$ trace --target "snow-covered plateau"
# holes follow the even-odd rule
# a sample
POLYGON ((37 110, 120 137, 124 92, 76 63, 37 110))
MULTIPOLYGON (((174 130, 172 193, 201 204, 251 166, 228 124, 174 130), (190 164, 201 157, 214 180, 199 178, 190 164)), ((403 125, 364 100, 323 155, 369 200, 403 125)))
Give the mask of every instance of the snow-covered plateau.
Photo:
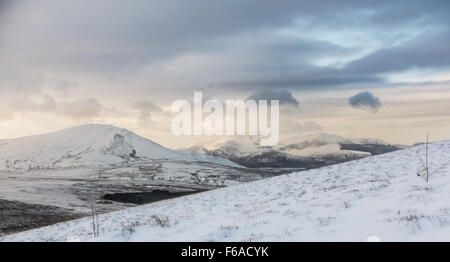
POLYGON ((1 241, 197 241, 364 241, 368 240, 395 241, 450 241, 450 140, 429 144, 430 172, 429 182, 416 174, 424 167, 418 154, 424 156, 425 145, 419 145, 406 149, 316 169, 293 173, 163 201, 103 214, 99 216, 99 237, 94 237, 92 231, 92 218, 88 217, 3 237, 1 241))

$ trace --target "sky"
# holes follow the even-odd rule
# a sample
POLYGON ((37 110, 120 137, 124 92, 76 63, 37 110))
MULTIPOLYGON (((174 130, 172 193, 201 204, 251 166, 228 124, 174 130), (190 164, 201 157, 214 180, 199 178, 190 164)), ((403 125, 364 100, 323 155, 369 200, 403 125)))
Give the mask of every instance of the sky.
POLYGON ((432 140, 450 139, 450 1, 437 1, 317 0, 313 1, 237 0, 135 0, 131 1, 109 0, 0 0, 0 139, 43 133, 86 123, 103 123, 125 128, 168 147, 176 148, 211 139, 207 137, 176 137, 169 131, 172 114, 170 104, 177 99, 193 100, 194 91, 202 91, 204 97, 222 100, 255 98, 279 99, 281 104, 280 129, 283 137, 316 132, 324 132, 350 137, 364 137, 379 138, 394 144, 410 144, 424 140, 428 131, 432 140))

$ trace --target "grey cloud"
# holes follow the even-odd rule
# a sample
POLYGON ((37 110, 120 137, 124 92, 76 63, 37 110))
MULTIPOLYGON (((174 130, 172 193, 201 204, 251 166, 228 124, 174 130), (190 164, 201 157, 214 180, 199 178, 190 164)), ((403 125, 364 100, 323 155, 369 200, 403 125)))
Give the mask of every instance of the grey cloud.
MULTIPOLYGON (((282 4, 272 0, 244 1, 236 0, 222 1, 200 0, 168 2, 164 0, 143 1, 137 0, 126 4, 118 0, 72 1, 24 1, 4 1, 8 4, 0 5, 0 10, 8 10, 9 16, 0 15, 0 55, 8 61, 15 61, 25 68, 29 68, 44 72, 73 74, 125 82, 127 89, 157 79, 171 87, 175 80, 185 83, 175 87, 180 89, 200 85, 218 84, 224 87, 255 89, 283 88, 292 89, 333 88, 354 85, 382 85, 386 80, 379 74, 393 71, 406 70, 413 67, 444 68, 449 65, 448 48, 449 38, 447 33, 425 34, 417 39, 392 47, 385 47, 342 67, 316 65, 316 59, 351 54, 364 47, 346 47, 319 39, 302 38, 302 32, 295 34, 280 34, 287 29, 296 29, 301 21, 306 29, 321 31, 323 35, 336 30, 346 31, 369 32, 370 37, 383 42, 390 42, 395 38, 426 28, 443 28, 448 30, 450 1, 359 1, 355 0, 331 1, 286 1, 282 4), (227 52, 230 56, 208 61, 215 68, 177 74, 165 67, 167 62, 184 56, 227 52), (398 29, 399 33, 393 36, 385 36, 386 26, 398 29), (146 74, 147 68, 156 68, 162 72, 162 77, 155 73, 146 74), (13 2, 14 9, 8 8, 13 2), (145 76, 137 77, 141 73, 145 76)), ((33 85, 23 84, 24 88, 33 88, 33 85)))
POLYGON ((41 101, 38 102, 33 104, 32 106, 32 110, 39 111, 51 111, 55 109, 56 108, 56 104, 53 98, 49 95, 44 95, 41 100, 41 101))
POLYGON ((310 67, 298 72, 289 72, 279 75, 267 75, 251 79, 245 79, 245 80, 222 83, 219 85, 223 87, 248 88, 257 88, 266 89, 276 87, 280 88, 299 89, 306 90, 310 89, 333 88, 341 86, 348 86, 358 84, 380 84, 386 82, 381 77, 372 75, 359 74, 350 74, 340 69, 310 67))
POLYGON ((405 71, 411 69, 425 69, 450 70, 450 30, 437 33, 425 33, 398 46, 382 48, 359 59, 350 62, 341 68, 325 67, 321 67, 309 65, 304 65, 294 70, 287 71, 280 74, 263 74, 252 79, 246 79, 223 83, 222 86, 241 87, 259 87, 263 88, 272 87, 299 89, 334 88, 342 86, 344 87, 358 84, 365 84, 373 87, 388 84, 381 74, 405 71))
POLYGON ((450 80, 446 80, 442 81, 436 80, 438 81, 429 81, 411 82, 395 82, 390 84, 390 86, 394 87, 403 86, 443 86, 450 86, 450 80))
POLYGON ((51 113, 78 119, 85 118, 90 118, 100 116, 102 112, 107 109, 95 98, 86 98, 69 100, 57 101, 51 96, 47 94, 42 95, 34 96, 25 96, 20 99, 15 99, 5 103, 6 107, 15 111, 16 112, 28 112, 51 113))
POLYGON ((446 68, 450 67, 450 30, 443 33, 424 34, 402 45, 388 48, 383 48, 372 53, 362 58, 352 62, 346 66, 345 70, 350 72, 372 74, 401 71, 414 68, 446 68))
POLYGON ((19 99, 14 99, 6 102, 5 104, 16 111, 21 111, 44 112, 50 112, 55 111, 56 107, 56 103, 52 96, 45 94, 37 96, 23 96, 19 99))
POLYGON ((62 115, 71 117, 77 119, 87 118, 91 118, 99 116, 104 108, 102 104, 101 104, 94 98, 89 98, 87 99, 82 99, 67 101, 63 103, 59 103, 56 109, 57 113, 62 115))
POLYGON ((20 95, 27 95, 34 94, 42 92, 43 85, 46 83, 46 77, 42 74, 13 62, 6 57, 0 64, 0 89, 3 95, 9 94, 20 95))
POLYGON ((320 125, 313 121, 306 121, 301 125, 302 127, 301 131, 321 131, 323 129, 320 125))
POLYGON ((279 104, 282 105, 292 105, 298 108, 299 104, 299 103, 297 99, 293 97, 291 93, 285 90, 262 90, 254 93, 250 95, 247 99, 260 100, 279 100, 279 104))
POLYGON ((76 83, 64 80, 60 81, 58 81, 53 87, 54 90, 61 92, 65 94, 66 94, 71 90, 76 89, 78 86, 78 84, 76 83))
MULTIPOLYGON (((296 36, 283 36, 266 34, 263 39, 256 39, 252 40, 252 36, 246 41, 248 46, 244 54, 250 54, 254 57, 264 55, 268 57, 267 61, 277 61, 279 68, 280 64, 284 66, 283 70, 289 71, 288 68, 294 66, 299 67, 303 66, 316 59, 325 57, 326 58, 341 55, 339 56, 346 55, 356 52, 360 48, 352 48, 340 46, 327 41, 304 38, 296 36)), ((269 64, 268 66, 273 68, 275 66, 269 64)), ((240 43, 241 46, 246 43, 240 43)))
POLYGON ((378 86, 388 84, 381 74, 405 71, 411 69, 433 69, 450 70, 450 30, 434 33, 425 33, 398 46, 382 48, 374 52, 359 59, 350 62, 341 68, 325 67, 321 67, 309 65, 297 66, 295 70, 286 71, 281 74, 272 74, 265 73, 252 79, 246 79, 223 83, 222 86, 241 87, 259 87, 263 88, 275 86, 281 88, 302 89, 335 88, 341 86, 345 87, 357 84, 365 84, 369 86, 378 86))
POLYGON ((381 107, 381 103, 379 98, 374 96, 372 93, 365 91, 367 92, 361 92, 351 97, 350 96, 349 103, 350 105, 355 108, 359 108, 371 111, 372 112, 377 112, 380 107, 381 107))
POLYGON ((159 112, 166 113, 163 110, 151 101, 149 100, 142 100, 134 103, 133 107, 141 111, 138 120, 138 124, 143 127, 147 127, 151 126, 155 124, 156 123, 151 120, 152 113, 159 112))
POLYGON ((293 120, 289 118, 282 118, 281 121, 280 126, 285 134, 286 133, 292 134, 309 133, 313 132, 311 133, 322 131, 323 129, 320 125, 313 121, 307 121, 303 123, 298 122, 293 120))
POLYGON ((159 107, 151 101, 149 100, 142 100, 134 103, 134 107, 140 110, 141 112, 141 119, 144 120, 148 119, 151 115, 152 112, 161 112, 161 108, 159 107))
MULTIPOLYGON (((7 19, 8 18, 8 14, 15 5, 18 2, 14 0, 1 0, 0 3, 0 31, 2 27, 2 26, 7 19)), ((1 35, 0 38, 1 40, 1 35)))

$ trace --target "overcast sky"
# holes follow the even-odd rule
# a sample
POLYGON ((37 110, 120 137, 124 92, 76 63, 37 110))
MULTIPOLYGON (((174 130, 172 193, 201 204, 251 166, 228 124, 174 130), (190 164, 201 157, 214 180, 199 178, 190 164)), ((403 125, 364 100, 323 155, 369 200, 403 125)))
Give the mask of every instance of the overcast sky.
POLYGON ((27 0, 0 0, 0 138, 6 138, 46 132, 84 123, 107 123, 129 129, 167 146, 175 147, 186 143, 186 138, 175 138, 169 133, 171 116, 167 111, 174 99, 192 99, 194 91, 203 91, 205 97, 221 99, 273 98, 282 100, 281 132, 287 136, 309 132, 326 132, 345 136, 380 138, 393 143, 412 143, 422 140, 428 130, 433 140, 450 138, 450 1, 381 1, 373 0, 335 1, 215 0, 135 0, 131 1, 109 0, 27 0))

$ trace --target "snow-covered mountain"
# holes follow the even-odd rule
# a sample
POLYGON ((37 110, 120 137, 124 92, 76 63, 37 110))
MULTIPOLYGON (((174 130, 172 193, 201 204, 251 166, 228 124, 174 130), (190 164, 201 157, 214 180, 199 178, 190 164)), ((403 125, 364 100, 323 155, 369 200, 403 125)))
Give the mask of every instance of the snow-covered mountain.
POLYGON ((0 140, 0 235, 46 224, 57 218, 56 222, 89 214, 91 201, 95 201, 99 211, 103 212, 120 209, 137 204, 134 200, 110 201, 112 199, 120 199, 123 194, 143 196, 143 203, 154 201, 153 192, 156 191, 157 199, 171 198, 180 194, 186 194, 239 183, 258 180, 271 175, 264 171, 248 169, 222 158, 190 151, 176 151, 166 148, 127 130, 107 125, 83 125, 47 134, 11 139, 0 140), (13 215, 20 206, 20 220, 13 215), (48 212, 62 213, 49 218, 48 212))
POLYGON ((225 158, 247 167, 279 167, 312 168, 362 158, 368 156, 394 151, 400 148, 392 145, 391 145, 379 139, 355 139, 322 133, 311 135, 297 136, 285 140, 273 147, 263 147, 259 146, 259 137, 238 137, 230 139, 223 138, 192 146, 188 150, 225 158))
POLYGON ((39 135, 10 139, 0 140, 0 169, 17 169, 24 170, 87 166, 108 166, 125 162, 133 162, 145 160, 169 160, 202 161, 234 166, 238 165, 227 160, 215 157, 187 151, 183 152, 171 150, 127 130, 109 125, 90 124, 70 128, 55 132, 39 135))
POLYGON ((450 184, 450 140, 430 144, 429 149, 430 171, 430 179, 428 183, 416 173, 423 168, 423 164, 417 154, 425 155, 425 145, 419 145, 406 149, 330 166, 284 175, 174 199, 145 205, 99 216, 100 236, 95 239, 92 234, 90 218, 82 219, 7 236, 0 240, 5 241, 63 241, 70 240, 93 241, 363 241, 370 240, 393 241, 450 241, 450 204, 449 200, 450 184))

